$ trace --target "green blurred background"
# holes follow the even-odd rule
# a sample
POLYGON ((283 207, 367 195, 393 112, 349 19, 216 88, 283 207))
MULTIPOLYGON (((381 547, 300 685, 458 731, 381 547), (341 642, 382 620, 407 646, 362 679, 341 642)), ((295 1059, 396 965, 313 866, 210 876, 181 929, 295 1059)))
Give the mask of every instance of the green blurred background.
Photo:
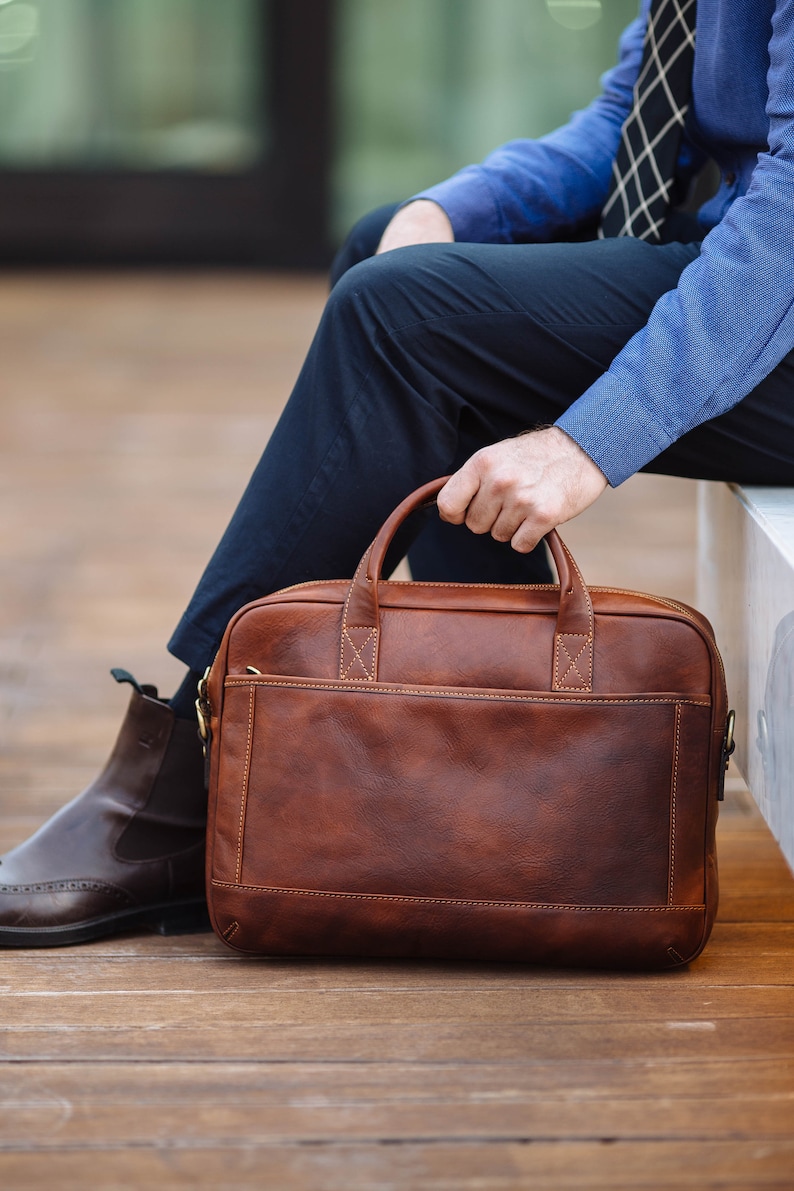
POLYGON ((7 260, 178 260, 320 265, 354 219, 377 203, 408 196, 513 137, 542 135, 594 96, 601 72, 613 63, 619 31, 636 15, 639 0, 0 0, 0 255, 7 260))

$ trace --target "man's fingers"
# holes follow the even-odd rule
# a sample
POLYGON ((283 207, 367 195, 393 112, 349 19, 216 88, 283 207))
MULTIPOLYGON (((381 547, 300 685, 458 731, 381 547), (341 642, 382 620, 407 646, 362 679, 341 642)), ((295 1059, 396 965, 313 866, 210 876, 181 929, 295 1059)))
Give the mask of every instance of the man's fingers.
POLYGON ((537 526, 525 521, 517 530, 510 540, 511 547, 516 551, 523 554, 531 552, 538 544, 542 539, 546 531, 538 532, 537 526))
POLYGON ((439 513, 442 519, 453 524, 461 524, 466 520, 468 507, 479 489, 479 477, 469 461, 457 472, 450 479, 438 495, 437 502, 439 513))
MULTIPOLYGON (((500 471, 495 474, 491 462, 492 448, 485 448, 469 459, 457 473, 451 477, 438 497, 438 506, 441 518, 454 524, 464 524, 471 532, 481 535, 488 533, 498 541, 506 543, 511 542, 521 533, 519 541, 526 540, 534 533, 537 541, 544 531, 528 521, 529 509, 512 496, 510 478, 500 471)), ((521 552, 527 552, 533 546, 522 546, 521 552)))
POLYGON ((465 523, 469 529, 478 534, 490 532, 496 540, 507 542, 519 553, 528 553, 550 529, 580 513, 598 497, 607 484, 606 477, 580 447, 561 430, 551 427, 494 444, 479 451, 450 479, 439 495, 438 503, 442 518, 456 524, 465 523))
MULTIPOLYGON (((502 501, 499 495, 481 484, 478 490, 470 502, 465 517, 465 524, 470 531, 476 534, 492 533, 496 523, 502 514, 502 501)), ((509 540, 509 533, 505 540, 509 540)))

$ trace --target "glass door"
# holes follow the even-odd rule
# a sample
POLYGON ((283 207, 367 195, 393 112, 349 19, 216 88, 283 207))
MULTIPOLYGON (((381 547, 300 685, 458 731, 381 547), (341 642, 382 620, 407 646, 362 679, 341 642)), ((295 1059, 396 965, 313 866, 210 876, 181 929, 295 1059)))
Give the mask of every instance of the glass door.
POLYGON ((327 258, 326 187, 329 134, 329 32, 333 6, 328 0, 0 0, 0 260, 12 261, 204 261, 311 265, 327 258))

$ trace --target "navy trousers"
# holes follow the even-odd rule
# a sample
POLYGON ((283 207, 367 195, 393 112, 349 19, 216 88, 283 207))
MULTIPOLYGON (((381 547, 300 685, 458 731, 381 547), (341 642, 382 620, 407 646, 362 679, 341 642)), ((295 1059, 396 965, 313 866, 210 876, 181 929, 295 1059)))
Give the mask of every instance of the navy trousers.
MULTIPOLYGON (((440 244, 405 248, 377 257, 371 255, 392 208, 375 213, 357 226, 336 263, 331 294, 293 394, 168 647, 194 671, 211 663, 229 618, 242 604, 285 586, 304 580, 349 577, 384 518, 416 486, 452 471, 478 448, 533 427, 550 424, 602 374, 700 248, 684 230, 658 247, 630 238, 543 245, 440 244)), ((788 357, 756 390, 730 412, 690 432, 653 461, 647 470, 682 476, 772 485, 794 485, 794 358, 788 357)), ((457 527, 422 526, 418 519, 406 528, 393 561, 408 549, 416 577, 493 581, 542 581, 548 577, 544 555, 518 556, 508 546, 457 527)))

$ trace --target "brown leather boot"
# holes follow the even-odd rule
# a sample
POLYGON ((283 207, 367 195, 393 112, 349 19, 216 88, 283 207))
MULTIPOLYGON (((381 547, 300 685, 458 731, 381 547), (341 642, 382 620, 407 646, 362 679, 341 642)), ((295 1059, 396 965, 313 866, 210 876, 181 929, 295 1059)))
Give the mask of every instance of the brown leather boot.
POLYGON ((202 753, 195 723, 177 718, 152 686, 141 686, 125 671, 112 671, 117 680, 131 682, 134 688, 126 716, 108 763, 97 779, 80 795, 47 821, 31 838, 0 859, 0 946, 33 947, 78 943, 134 927, 148 927, 165 934, 208 928, 204 888, 204 851, 206 812, 202 753))

